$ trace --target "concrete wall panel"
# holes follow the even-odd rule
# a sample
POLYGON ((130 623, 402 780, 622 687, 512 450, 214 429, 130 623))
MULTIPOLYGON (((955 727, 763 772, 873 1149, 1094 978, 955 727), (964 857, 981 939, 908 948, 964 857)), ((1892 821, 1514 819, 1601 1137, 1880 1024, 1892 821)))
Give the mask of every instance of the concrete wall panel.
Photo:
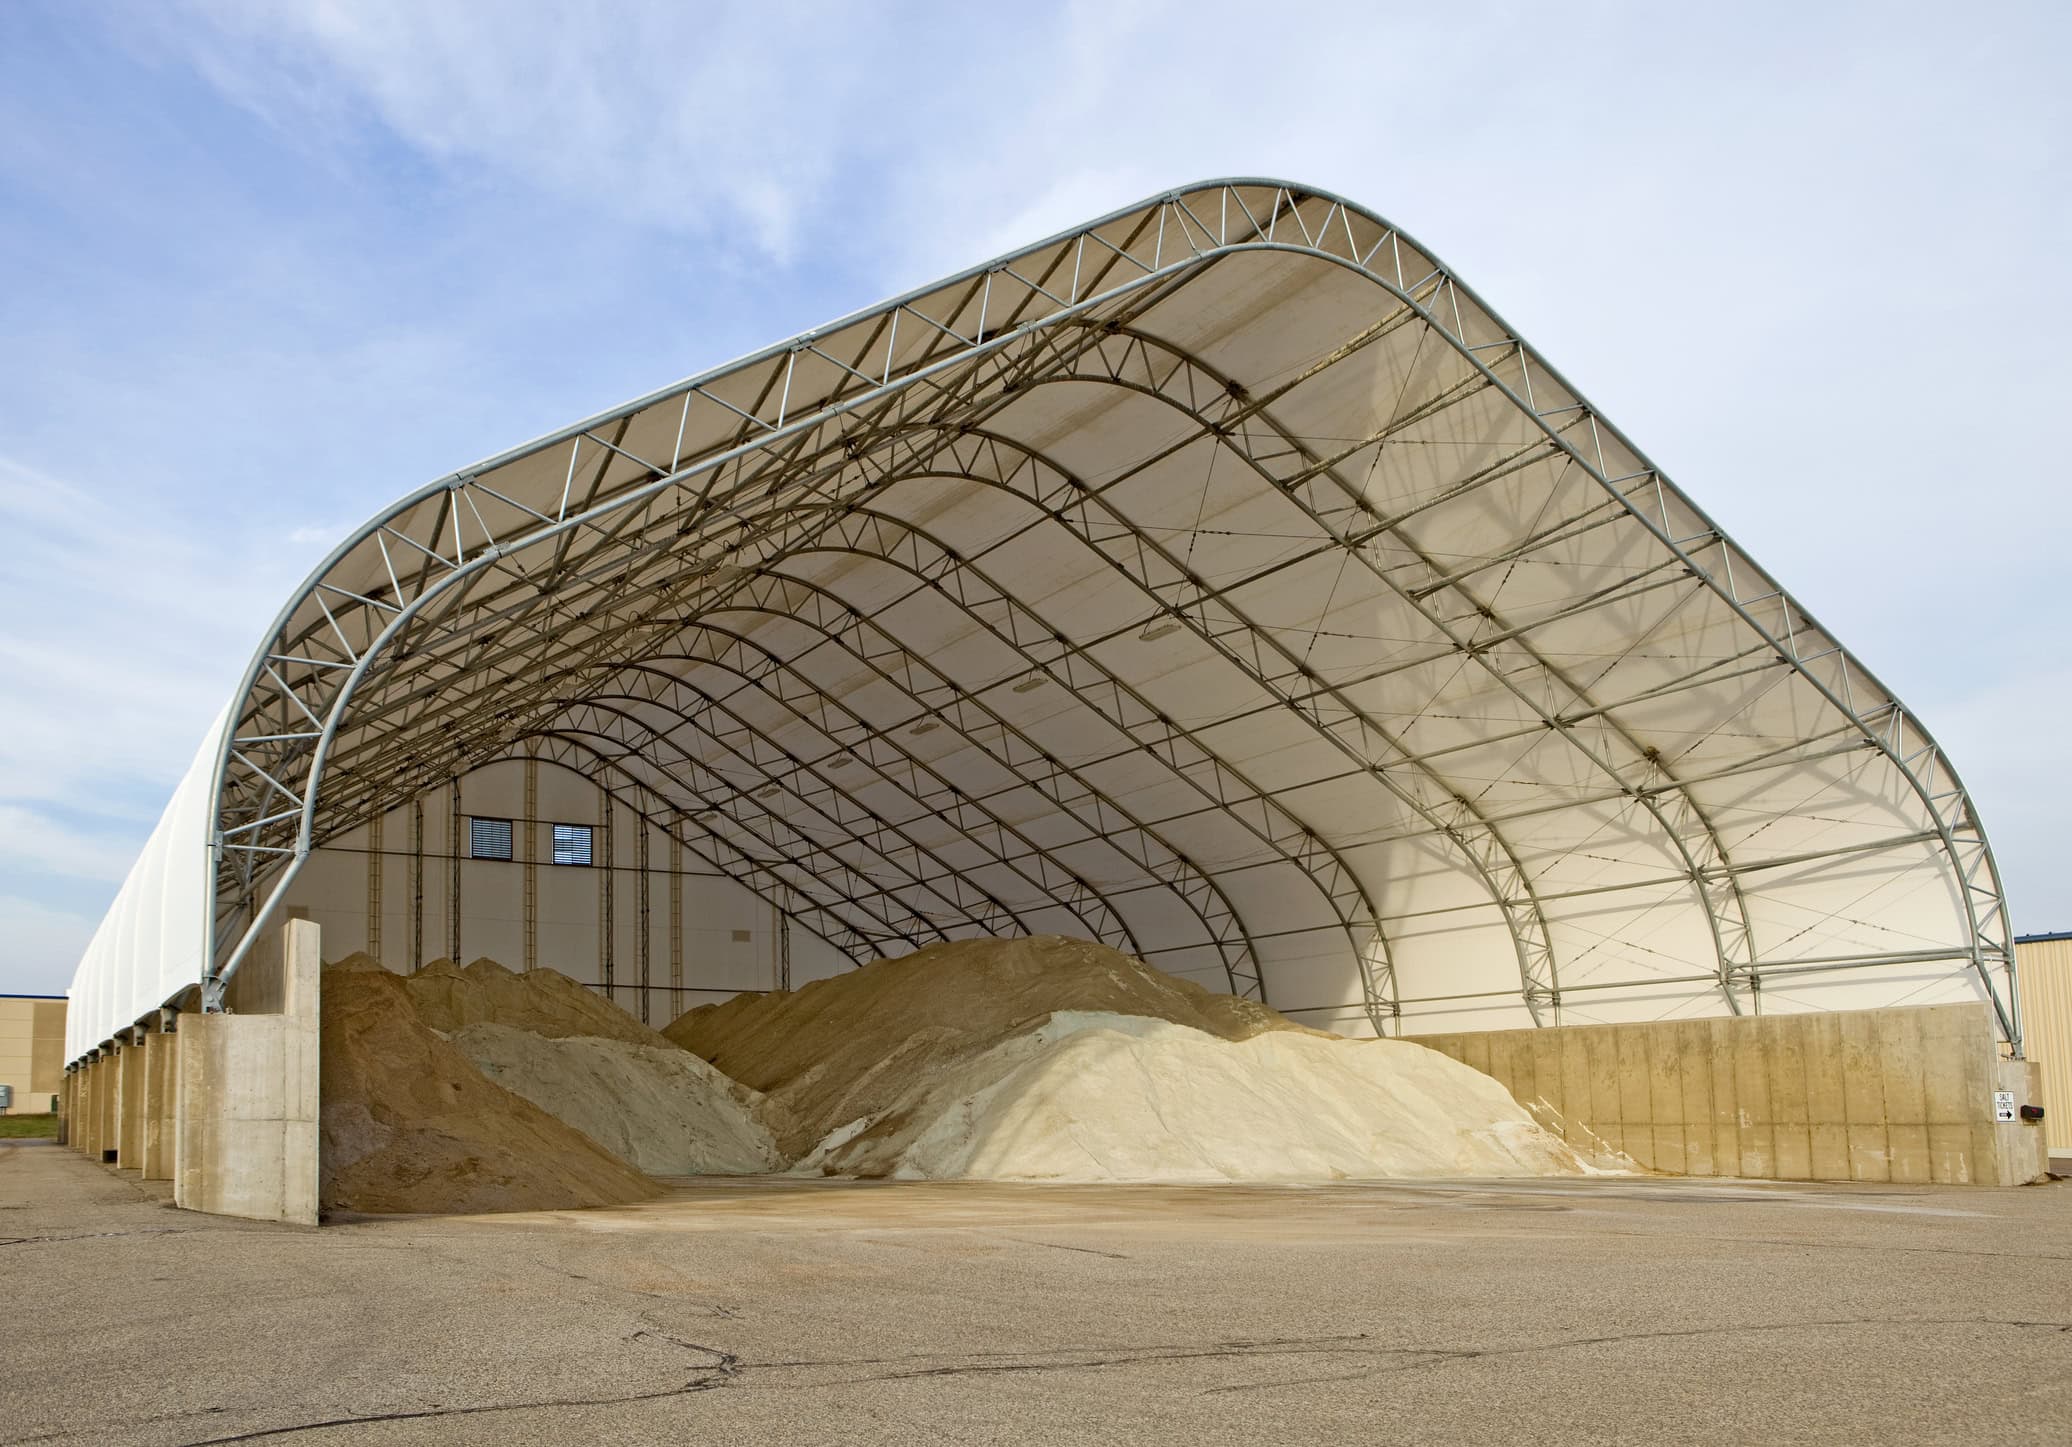
POLYGON ((2036 1101, 2042 1073, 2031 1061, 2001 1061, 1989 1006, 1973 1003, 1870 1011, 1690 1020, 1410 1037, 1497 1078, 1544 1123, 1585 1147, 1608 1146, 1644 1168, 1676 1174, 1907 1183, 2019 1184, 2042 1177, 2046 1139, 2037 1124, 1994 1122, 1994 1090, 2013 1090, 2019 1104, 2036 1101))
POLYGON ((179 1029, 178 1116, 173 1174, 176 1206, 249 1218, 314 1224, 317 1218, 320 1003, 320 928, 311 920, 290 920, 270 953, 255 950, 247 966, 256 978, 240 983, 249 999, 279 1001, 277 1012, 190 1015, 182 1018, 179 1029))

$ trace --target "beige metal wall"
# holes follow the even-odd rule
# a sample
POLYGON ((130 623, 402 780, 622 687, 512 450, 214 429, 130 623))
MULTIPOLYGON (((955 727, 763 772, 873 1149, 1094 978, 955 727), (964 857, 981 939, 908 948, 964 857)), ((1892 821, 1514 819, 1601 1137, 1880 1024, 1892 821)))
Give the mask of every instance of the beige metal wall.
POLYGON ((2072 936, 2018 940, 2016 947, 2025 1054, 2040 1067, 2046 1115, 2045 1127, 2052 1155, 2072 1156, 2072 936))
POLYGON ((2014 1091, 2017 1105, 2036 1101, 2034 1071, 2023 1062, 2002 1061, 1988 1006, 1971 1004, 1411 1037, 1498 1079, 1545 1125, 1582 1145, 1599 1142, 1646 1168, 1676 1174, 1774 1179, 1964 1184, 2021 1184, 2045 1170, 2044 1138, 2038 1126, 1995 1122, 1994 1092, 2014 1091))
POLYGON ((0 995, 0 1083, 13 1086, 13 1103, 9 1114, 42 1114, 50 1112, 52 1097, 60 1091, 63 1076, 66 1002, 60 998, 0 995))
POLYGON ((285 900, 321 925, 331 959, 363 951, 400 973, 455 955, 463 964, 485 955, 513 969, 547 966, 605 991, 618 1006, 658 1027, 696 1005, 841 972, 849 962, 801 927, 786 932, 771 905, 700 860, 581 774, 544 760, 494 762, 329 841, 312 855, 285 900), (513 821, 513 861, 466 858, 466 819, 479 816, 513 821), (551 864, 551 825, 558 822, 592 826, 593 864, 580 867, 551 864))

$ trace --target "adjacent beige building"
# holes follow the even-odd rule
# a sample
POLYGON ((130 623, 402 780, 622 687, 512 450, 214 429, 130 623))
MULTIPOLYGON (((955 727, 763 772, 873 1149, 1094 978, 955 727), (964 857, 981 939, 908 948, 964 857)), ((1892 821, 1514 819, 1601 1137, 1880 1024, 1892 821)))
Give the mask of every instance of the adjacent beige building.
POLYGON ((65 1054, 66 999, 59 997, 23 996, 0 996, 0 1085, 12 1086, 13 1099, 8 1114, 43 1114, 51 1112, 53 1099, 61 1088, 65 1054))
POLYGON ((2019 937, 2016 942, 2020 999, 2028 1057, 2040 1067, 2049 1147, 2052 1157, 2072 1157, 2072 931, 2019 937))

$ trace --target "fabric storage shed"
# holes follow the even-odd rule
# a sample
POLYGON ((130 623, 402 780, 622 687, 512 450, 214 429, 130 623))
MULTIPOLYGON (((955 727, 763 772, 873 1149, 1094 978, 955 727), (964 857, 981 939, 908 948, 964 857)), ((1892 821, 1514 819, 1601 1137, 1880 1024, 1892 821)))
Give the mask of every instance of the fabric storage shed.
POLYGON ((313 858, 355 829, 499 761, 531 757, 569 770, 837 957, 858 962, 946 937, 1043 931, 1087 936, 1321 1024, 1391 1033, 1983 999, 2018 1048, 2009 924, 1985 835, 1950 765, 1918 722, 1465 285, 1391 224, 1339 197, 1274 181, 1239 179, 1171 192, 516 448, 419 489, 345 541, 287 603, 80 966, 69 1024, 73 1058, 172 997, 214 997, 313 858))

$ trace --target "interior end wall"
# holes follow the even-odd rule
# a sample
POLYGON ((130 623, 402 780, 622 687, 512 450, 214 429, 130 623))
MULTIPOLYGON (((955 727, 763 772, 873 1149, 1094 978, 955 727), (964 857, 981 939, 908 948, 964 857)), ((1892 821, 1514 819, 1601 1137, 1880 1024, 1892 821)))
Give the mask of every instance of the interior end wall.
POLYGON ((542 760, 535 766, 529 814, 525 760, 497 761, 333 839, 312 854, 289 891, 286 906, 303 909, 322 926, 327 959, 362 950, 402 974, 455 953, 453 921, 459 919, 458 958, 464 963, 485 955, 513 969, 547 966, 606 991, 619 1006, 659 1026, 698 1004, 831 975, 851 967, 847 957, 795 922, 788 929, 773 906, 711 866, 579 773, 542 760), (469 817, 510 819, 514 858, 509 861, 466 858, 469 817), (551 863, 554 823, 590 825, 593 863, 586 867, 551 863))

